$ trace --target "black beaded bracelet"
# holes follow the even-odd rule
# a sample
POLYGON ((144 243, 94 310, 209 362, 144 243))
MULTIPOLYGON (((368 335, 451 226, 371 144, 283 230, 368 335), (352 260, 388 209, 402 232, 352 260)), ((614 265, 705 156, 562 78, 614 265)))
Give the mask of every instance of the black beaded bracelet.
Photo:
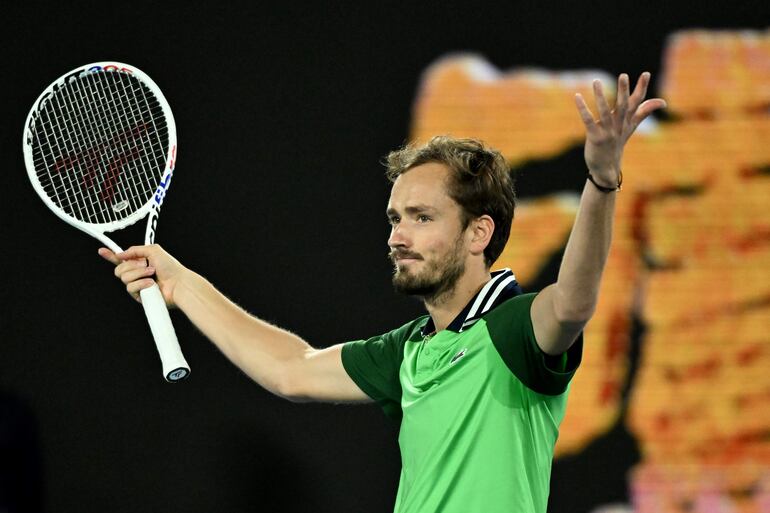
POLYGON ((587 179, 597 188, 601 191, 605 193, 609 193, 622 190, 623 175, 621 170, 619 173, 619 178, 617 186, 614 188, 610 188, 599 185, 593 178, 589 171, 587 173, 587 179))

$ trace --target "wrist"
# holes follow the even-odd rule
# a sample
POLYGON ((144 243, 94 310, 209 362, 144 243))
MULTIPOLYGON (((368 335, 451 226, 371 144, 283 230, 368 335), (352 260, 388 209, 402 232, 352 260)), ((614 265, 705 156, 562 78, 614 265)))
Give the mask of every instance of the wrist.
POLYGON ((592 174, 590 170, 589 170, 586 177, 588 181, 592 183, 595 188, 604 193, 610 193, 622 190, 623 177, 622 170, 618 170, 617 177, 618 175, 617 182, 613 184, 606 183, 606 179, 601 179, 597 180, 592 174))
POLYGON ((193 295, 197 281, 204 280, 201 276, 187 268, 182 268, 177 275, 174 286, 172 290, 171 297, 172 304, 184 310, 183 304, 193 295))

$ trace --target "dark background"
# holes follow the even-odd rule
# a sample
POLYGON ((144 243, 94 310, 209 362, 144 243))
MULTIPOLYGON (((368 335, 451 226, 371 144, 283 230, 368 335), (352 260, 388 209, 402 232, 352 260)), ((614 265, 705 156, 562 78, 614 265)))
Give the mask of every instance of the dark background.
MULTIPOLYGON (((178 171, 159 222, 158 241, 188 266, 204 275, 247 310, 293 331, 318 347, 384 332, 421 313, 421 304, 391 292, 384 211, 389 189, 379 160, 408 139, 412 103, 422 71, 438 58, 454 51, 475 51, 503 70, 530 65, 554 70, 601 69, 613 74, 659 70, 666 36, 682 28, 765 28, 770 22, 768 3, 758 1, 729 3, 512 2, 483 4, 458 2, 270 4, 231 2, 224 5, 107 2, 3 5, 0 147, 4 158, 2 209, 2 326, 0 352, 0 471, 10 511, 88 512, 93 511, 270 511, 391 512, 400 471, 396 427, 373 406, 299 405, 280 400, 251 383, 177 312, 172 315, 193 376, 176 386, 165 383, 141 307, 131 301, 96 252, 99 243, 63 224, 43 206, 27 180, 21 148, 23 122, 33 101, 54 78, 82 64, 103 60, 125 61, 147 72, 164 92, 174 110, 179 136, 178 171)), ((609 484, 585 471, 608 466, 600 459, 588 455, 555 465, 551 510, 571 511, 624 498, 622 475, 609 484)), ((539 193, 537 179, 524 177, 518 184, 521 197, 539 193)), ((123 245, 141 242, 144 226, 130 237, 115 237, 123 245)), ((582 168, 578 168, 564 183, 582 183, 582 168)), ((525 284, 538 282, 534 277, 520 277, 525 284)))

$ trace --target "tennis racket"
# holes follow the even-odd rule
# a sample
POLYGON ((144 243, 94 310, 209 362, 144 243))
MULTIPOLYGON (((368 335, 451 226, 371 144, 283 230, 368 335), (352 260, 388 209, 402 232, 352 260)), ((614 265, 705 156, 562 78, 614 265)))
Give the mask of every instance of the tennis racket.
MULTIPOLYGON (((24 127, 23 148, 28 176, 35 190, 46 205, 62 220, 97 239, 115 253, 123 251, 106 233, 125 228, 146 217, 145 244, 153 244, 159 211, 170 184, 176 159, 176 128, 170 107, 156 84, 145 74, 133 66, 115 62, 98 62, 80 67, 62 76, 45 89, 31 108, 24 127)), ((162 363, 164 378, 171 383, 189 376, 190 369, 182 354, 160 287, 156 285, 141 291, 141 299, 162 363)))

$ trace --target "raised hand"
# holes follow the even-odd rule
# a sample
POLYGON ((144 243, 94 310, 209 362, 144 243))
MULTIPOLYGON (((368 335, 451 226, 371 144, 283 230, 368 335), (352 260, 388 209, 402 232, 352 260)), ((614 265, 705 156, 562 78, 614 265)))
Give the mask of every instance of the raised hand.
POLYGON ((586 129, 586 141, 584 155, 590 173, 596 181, 606 187, 613 188, 619 183, 620 173, 620 163, 625 144, 641 122, 656 110, 666 107, 666 102, 658 97, 644 101, 650 79, 650 72, 644 72, 640 77, 633 92, 629 94, 630 88, 628 75, 624 73, 619 76, 615 106, 611 109, 604 95, 602 84, 598 79, 593 82, 595 101, 599 114, 598 120, 591 111, 580 93, 575 94, 575 102, 586 129))

